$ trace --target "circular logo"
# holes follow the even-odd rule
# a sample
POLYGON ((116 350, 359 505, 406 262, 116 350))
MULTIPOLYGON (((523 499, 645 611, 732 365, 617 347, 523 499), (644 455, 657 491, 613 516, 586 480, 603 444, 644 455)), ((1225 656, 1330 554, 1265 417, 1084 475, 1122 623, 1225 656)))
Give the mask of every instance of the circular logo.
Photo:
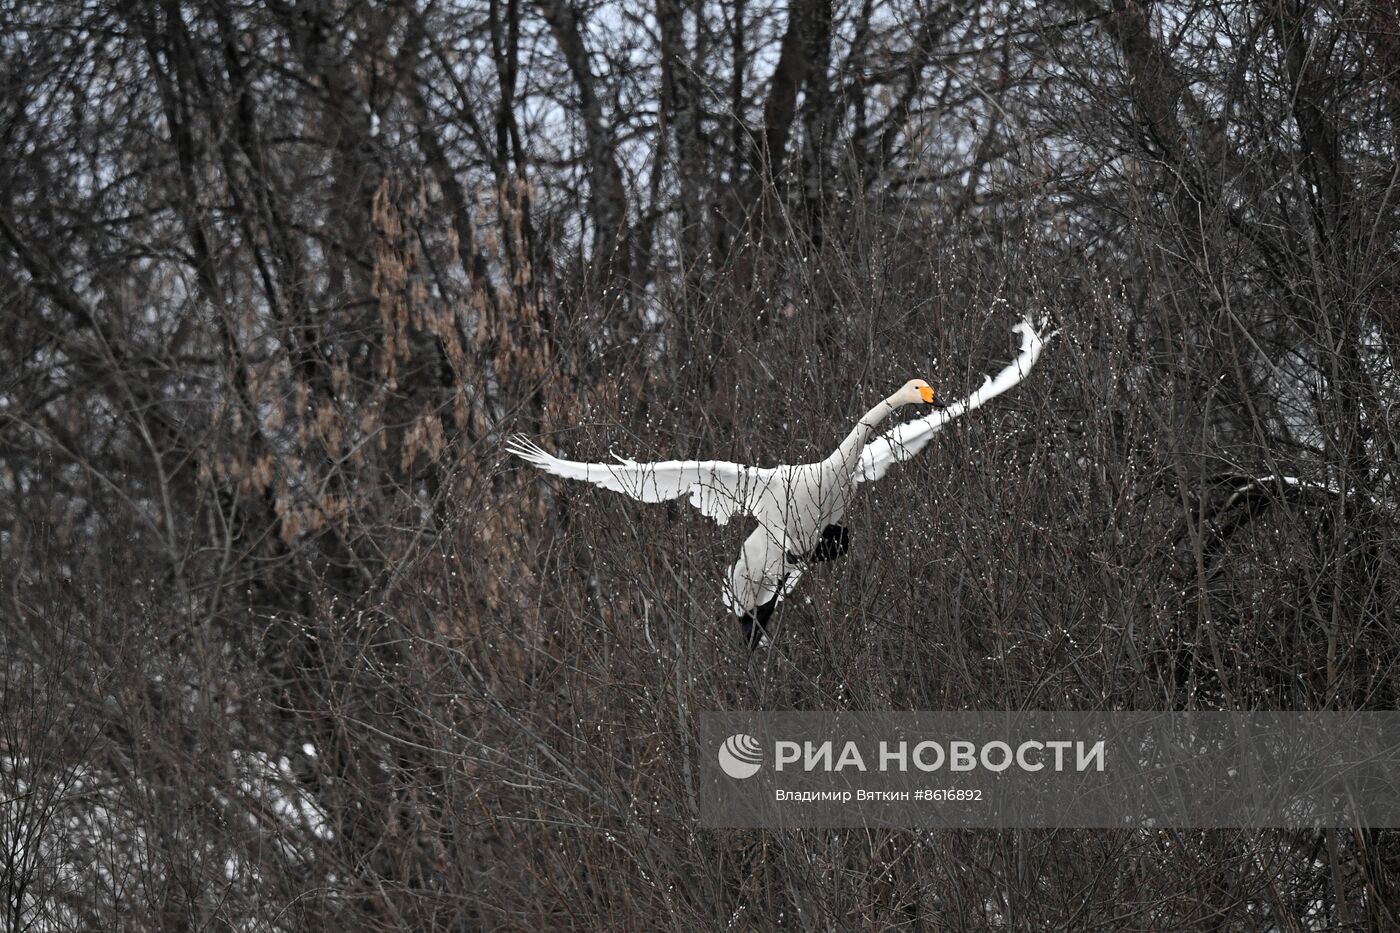
POLYGON ((725 774, 732 778, 743 779, 751 777, 760 770, 762 763, 762 753, 760 743, 750 735, 741 733, 730 736, 721 746, 718 753, 718 761, 725 774))

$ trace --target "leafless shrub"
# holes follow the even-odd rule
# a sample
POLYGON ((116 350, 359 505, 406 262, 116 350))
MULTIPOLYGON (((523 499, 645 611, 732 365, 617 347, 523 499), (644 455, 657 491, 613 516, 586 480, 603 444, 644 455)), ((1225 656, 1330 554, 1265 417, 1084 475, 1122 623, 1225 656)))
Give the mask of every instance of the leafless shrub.
POLYGON ((0 33, 0 290, 9 326, 0 349, 0 648, 0 879, 8 929, 422 929, 499 928, 1382 929, 1395 925, 1396 848, 1390 832, 700 832, 695 827, 696 714, 729 708, 1393 709, 1397 701, 1396 123, 1400 76, 1394 3, 1104 4, 662 4, 644 14, 624 4, 37 4, 8 0, 0 33), (711 526, 682 503, 652 506, 544 480, 505 461, 500 441, 518 429, 571 456, 711 456, 768 464, 824 454, 872 400, 916 375, 954 396, 1011 356, 1010 323, 1045 314, 1061 331, 1031 378, 863 495, 850 515, 852 553, 811 573, 781 610, 780 650, 748 654, 718 598, 744 528, 711 526))

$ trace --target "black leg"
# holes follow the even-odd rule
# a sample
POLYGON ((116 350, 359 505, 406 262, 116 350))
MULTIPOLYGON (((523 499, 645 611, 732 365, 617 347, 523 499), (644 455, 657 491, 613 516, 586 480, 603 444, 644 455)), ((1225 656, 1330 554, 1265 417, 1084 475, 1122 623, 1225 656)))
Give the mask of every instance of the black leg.
POLYGON ((850 537, 849 531, 841 525, 828 525, 822 531, 819 540, 811 552, 804 557, 787 552, 786 557, 789 564, 811 563, 835 560, 848 552, 850 537))
MULTIPOLYGON (((758 647, 766 635, 771 640, 771 635, 768 623, 775 611, 782 588, 781 583, 777 592, 770 600, 739 617, 741 632, 744 644, 751 649, 758 647)), ((785 575, 783 583, 788 579, 785 575)))
POLYGON ((750 612, 739 617, 742 641, 745 646, 751 650, 758 647, 765 633, 763 628, 757 623, 754 614, 750 612))
POLYGON ((834 560, 846 554, 849 549, 850 536, 848 531, 845 527, 837 525, 828 525, 823 529, 820 540, 810 555, 809 560, 813 562, 818 562, 834 560))

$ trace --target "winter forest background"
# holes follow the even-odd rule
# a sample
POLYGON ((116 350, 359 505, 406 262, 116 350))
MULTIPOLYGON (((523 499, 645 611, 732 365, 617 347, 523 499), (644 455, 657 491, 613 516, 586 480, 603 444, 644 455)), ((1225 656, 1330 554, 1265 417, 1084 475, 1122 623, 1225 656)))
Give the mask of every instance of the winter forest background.
POLYGON ((702 832, 695 829, 694 714, 707 709, 1396 709, 1400 405, 1400 3, 1394 0, 940 2, 936 0, 476 0, 0 1, 0 888, 5 930, 579 929, 1300 930, 1394 928, 1400 911, 1400 841, 1395 832, 702 832), (870 404, 915 375, 958 397, 1011 358, 1023 314, 1061 329, 1026 382, 967 418, 857 501, 851 554, 810 574, 782 612, 780 650, 749 654, 719 603, 721 578, 747 528, 544 478, 500 450, 517 430, 568 456, 718 457, 772 465, 824 454, 870 404))

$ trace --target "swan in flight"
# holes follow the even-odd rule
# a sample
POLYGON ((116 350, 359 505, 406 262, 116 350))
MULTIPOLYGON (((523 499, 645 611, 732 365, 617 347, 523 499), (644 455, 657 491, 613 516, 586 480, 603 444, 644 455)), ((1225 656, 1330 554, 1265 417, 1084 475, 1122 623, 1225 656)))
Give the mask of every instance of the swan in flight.
POLYGON ((929 383, 914 378, 865 413, 835 451, 821 462, 763 468, 723 461, 669 461, 641 463, 614 455, 617 463, 589 463, 557 458, 520 434, 508 441, 506 450, 552 475, 588 482, 648 503, 685 497, 702 513, 723 525, 738 515, 749 515, 759 522, 728 574, 722 599, 738 618, 745 643, 752 647, 770 644, 768 622, 778 604, 794 587, 805 565, 842 556, 849 548, 849 533, 839 523, 859 483, 878 480, 896 463, 908 459, 923 449, 943 426, 1018 384, 1035 364, 1045 342, 1028 320, 1012 328, 1022 336, 1019 356, 996 376, 957 403, 938 405, 929 383), (901 424, 877 439, 876 430, 895 410, 918 404, 936 405, 937 411, 901 424))

